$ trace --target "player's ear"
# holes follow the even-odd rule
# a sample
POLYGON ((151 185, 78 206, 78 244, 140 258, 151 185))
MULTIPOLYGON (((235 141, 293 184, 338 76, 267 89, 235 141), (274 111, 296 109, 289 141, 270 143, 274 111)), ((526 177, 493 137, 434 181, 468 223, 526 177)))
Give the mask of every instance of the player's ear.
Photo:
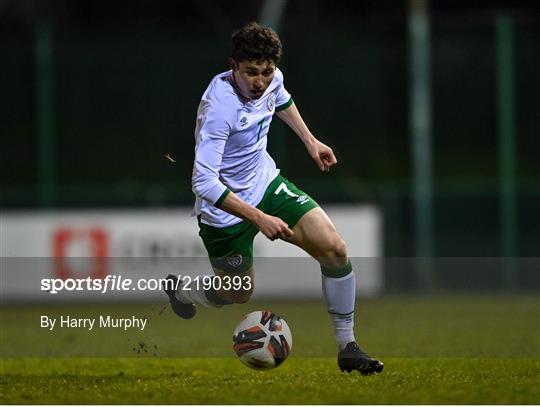
POLYGON ((229 65, 230 68, 234 71, 236 71, 238 68, 238 64, 233 58, 229 57, 228 61, 229 65))

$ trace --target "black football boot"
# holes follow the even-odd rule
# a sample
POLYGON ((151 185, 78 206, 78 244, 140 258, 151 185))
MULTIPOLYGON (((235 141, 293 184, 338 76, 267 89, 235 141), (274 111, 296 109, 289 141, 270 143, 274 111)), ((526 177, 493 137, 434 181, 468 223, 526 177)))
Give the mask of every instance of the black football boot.
POLYGON ((176 289, 181 287, 176 285, 181 283, 175 275, 169 274, 166 279, 167 283, 163 282, 162 287, 166 294, 168 295, 172 310, 180 317, 184 319, 190 319, 194 317, 196 313, 196 308, 194 304, 187 304, 182 302, 175 297, 176 289))
POLYGON ((358 344, 355 342, 349 342, 344 349, 339 352, 338 357, 338 365, 341 370, 349 373, 354 370, 358 370, 363 375, 367 375, 375 373, 379 373, 383 371, 384 366, 382 362, 371 357, 359 348, 358 344))

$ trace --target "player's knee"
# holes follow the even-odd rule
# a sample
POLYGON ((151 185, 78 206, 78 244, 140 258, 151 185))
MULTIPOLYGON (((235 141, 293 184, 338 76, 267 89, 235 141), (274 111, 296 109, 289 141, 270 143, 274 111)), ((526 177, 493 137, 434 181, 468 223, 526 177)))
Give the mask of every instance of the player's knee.
POLYGON ((341 237, 337 235, 335 240, 334 241, 332 249, 334 256, 340 259, 347 259, 348 256, 347 251, 347 246, 345 242, 341 237))
POLYGON ((345 242, 339 235, 335 234, 328 242, 321 251, 318 257, 319 262, 322 266, 334 269, 343 267, 347 264, 348 260, 347 246, 345 242))
POLYGON ((340 236, 336 234, 331 238, 329 240, 324 246, 322 250, 321 257, 333 258, 342 259, 347 259, 347 247, 345 242, 340 236))

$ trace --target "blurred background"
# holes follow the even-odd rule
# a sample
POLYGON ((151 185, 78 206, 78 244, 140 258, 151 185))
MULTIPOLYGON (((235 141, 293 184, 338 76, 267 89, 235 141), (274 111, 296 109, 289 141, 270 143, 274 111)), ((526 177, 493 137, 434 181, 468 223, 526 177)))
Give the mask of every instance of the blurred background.
MULTIPOLYGON (((391 1, 257 0, 248 2, 148 0, 129 1, 1 0, 0 5, 0 66, 2 154, 0 180, 5 245, 16 236, 31 245, 26 236, 36 236, 35 225, 44 220, 56 230, 39 229, 47 240, 45 249, 27 255, 64 256, 62 242, 80 231, 57 229, 67 222, 62 214, 71 213, 70 223, 81 224, 91 212, 93 219, 142 210, 149 224, 158 211, 179 210, 187 220, 193 200, 190 182, 194 143, 193 133, 198 102, 212 76, 226 70, 231 32, 252 19, 276 28, 283 42, 285 83, 312 132, 335 151, 340 163, 330 174, 321 174, 311 162, 298 138, 276 118, 270 132, 269 149, 284 174, 339 217, 340 207, 374 209, 374 229, 352 231, 348 241, 354 257, 409 258, 410 264, 384 267, 384 288, 395 289, 447 288, 538 291, 540 284, 539 262, 524 259, 537 257, 540 245, 540 174, 538 113, 540 109, 540 8, 535 1, 391 1), (436 265, 427 258, 505 258, 464 267, 436 265), (377 246, 355 251, 356 237, 364 234, 377 246), (27 234, 20 232, 24 220, 27 234), (169 153, 175 164, 163 157, 169 153)), ((204 255, 203 248, 168 250, 151 241, 143 255, 204 255)), ((195 223, 185 226, 179 218, 179 233, 197 240, 195 223)), ((97 245, 104 239, 99 230, 85 230, 97 245)), ((137 230, 138 211, 125 221, 137 230)), ((4 251, 3 256, 27 256, 16 249, 4 251)), ((110 255, 112 250, 94 248, 93 255, 110 255)), ((357 218, 349 214, 340 221, 346 224, 357 218)), ((128 256, 134 252, 126 249, 118 255, 128 256)))
POLYGON ((168 0, 0 0, 0 97, 2 246, 2 356, 230 355, 230 333, 243 314, 255 309, 270 309, 285 317, 293 329, 297 356, 335 356, 332 330, 321 295, 316 262, 308 259, 289 261, 291 247, 258 238, 255 255, 270 258, 259 262, 254 302, 217 311, 202 309, 190 326, 191 335, 170 335, 187 327, 164 306, 168 299, 158 291, 117 293, 64 292, 52 295, 39 289, 42 278, 103 278, 110 273, 135 278, 164 277, 167 272, 207 274, 210 267, 190 213, 193 200, 191 188, 195 117, 200 98, 213 76, 226 70, 231 31, 254 19, 277 29, 284 45, 283 69, 286 85, 314 135, 334 149, 340 164, 328 174, 319 173, 296 136, 276 118, 269 133, 269 149, 284 174, 323 205, 348 243, 362 299, 356 316, 362 343, 376 356, 538 357, 540 346, 540 159, 540 8, 536 1, 395 1, 257 0, 238 2, 215 0, 178 1, 168 0), (49 331, 39 326, 40 315, 61 316, 67 312, 76 317, 107 315, 149 317, 145 332, 109 329, 49 331))

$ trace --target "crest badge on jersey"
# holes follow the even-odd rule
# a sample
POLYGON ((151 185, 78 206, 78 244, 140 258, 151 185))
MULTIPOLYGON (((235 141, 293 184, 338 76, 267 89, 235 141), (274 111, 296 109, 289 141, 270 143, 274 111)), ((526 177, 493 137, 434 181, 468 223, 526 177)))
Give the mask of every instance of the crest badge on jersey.
POLYGON ((267 99, 267 103, 266 103, 268 112, 269 111, 273 111, 275 104, 276 95, 274 93, 270 93, 267 99))

